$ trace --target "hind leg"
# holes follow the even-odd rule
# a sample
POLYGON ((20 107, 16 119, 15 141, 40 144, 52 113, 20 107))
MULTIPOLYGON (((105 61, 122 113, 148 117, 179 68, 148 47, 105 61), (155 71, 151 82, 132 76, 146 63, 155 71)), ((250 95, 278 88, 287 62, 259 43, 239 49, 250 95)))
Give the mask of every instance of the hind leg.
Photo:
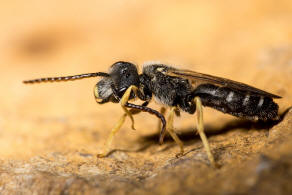
POLYGON ((209 160, 211 165, 214 167, 216 167, 216 164, 213 155, 212 155, 208 141, 204 131, 203 116, 203 109, 201 99, 199 97, 195 97, 194 99, 195 105, 196 103, 197 115, 197 130, 203 143, 205 149, 209 160))

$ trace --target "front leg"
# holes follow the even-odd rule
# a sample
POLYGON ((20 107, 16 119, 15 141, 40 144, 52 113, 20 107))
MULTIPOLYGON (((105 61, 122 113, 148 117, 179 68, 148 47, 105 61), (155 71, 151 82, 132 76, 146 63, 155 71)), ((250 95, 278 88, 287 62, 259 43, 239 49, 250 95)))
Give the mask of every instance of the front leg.
POLYGON ((125 112, 130 118, 132 122, 132 126, 131 126, 133 130, 135 130, 134 123, 134 119, 131 113, 132 112, 129 112, 125 105, 127 104, 130 98, 132 90, 135 94, 137 94, 138 88, 136 86, 132 85, 128 88, 121 98, 120 97, 118 93, 118 92, 112 84, 112 90, 114 95, 117 100, 119 100, 120 103, 122 108, 125 112))
POLYGON ((100 158, 107 156, 110 150, 110 147, 112 143, 114 135, 118 132, 125 121, 127 115, 125 112, 116 124, 114 128, 112 129, 110 134, 105 143, 105 147, 102 153, 97 154, 97 157, 100 158))
MULTIPOLYGON (((110 150, 111 145, 113 140, 113 138, 118 131, 119 131, 121 127, 124 123, 127 115, 128 114, 124 113, 114 127, 111 131, 111 132, 105 143, 105 147, 103 152, 98 154, 97 155, 98 158, 101 158, 107 156, 110 150)), ((133 109, 132 108, 129 112, 134 115, 135 114, 137 114, 141 112, 141 110, 133 109)), ((140 106, 147 106, 149 102, 145 102, 140 106)))

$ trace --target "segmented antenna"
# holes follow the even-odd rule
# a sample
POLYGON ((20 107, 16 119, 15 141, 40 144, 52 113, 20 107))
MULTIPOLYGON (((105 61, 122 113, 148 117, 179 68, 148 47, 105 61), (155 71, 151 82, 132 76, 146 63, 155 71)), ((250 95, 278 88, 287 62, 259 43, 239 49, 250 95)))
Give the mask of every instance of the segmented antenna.
POLYGON ((99 77, 97 76, 105 77, 109 77, 109 74, 101 72, 96 72, 98 73, 91 73, 76 75, 72 76, 58 77, 51 77, 35 79, 31 80, 27 80, 23 81, 23 83, 28 84, 38 83, 45 82, 56 82, 67 81, 71 81, 79 79, 94 77, 99 77))

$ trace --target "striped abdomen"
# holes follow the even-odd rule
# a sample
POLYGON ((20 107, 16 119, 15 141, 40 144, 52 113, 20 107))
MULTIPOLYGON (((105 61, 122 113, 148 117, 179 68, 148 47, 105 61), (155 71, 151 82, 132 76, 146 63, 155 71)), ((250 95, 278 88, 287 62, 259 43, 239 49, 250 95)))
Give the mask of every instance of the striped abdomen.
POLYGON ((200 97, 204 106, 211 107, 223 112, 223 113, 227 113, 235 116, 253 120, 261 120, 278 119, 278 106, 271 97, 259 96, 261 95, 251 93, 247 94, 241 91, 234 90, 226 87, 220 87, 210 84, 203 84, 199 86, 194 90, 193 95, 200 97))

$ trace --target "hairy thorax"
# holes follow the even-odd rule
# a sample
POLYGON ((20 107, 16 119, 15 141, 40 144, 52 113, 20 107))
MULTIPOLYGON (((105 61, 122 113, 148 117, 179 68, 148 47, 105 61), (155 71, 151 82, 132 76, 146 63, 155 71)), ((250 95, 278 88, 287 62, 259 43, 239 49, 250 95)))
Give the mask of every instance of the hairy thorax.
POLYGON ((148 65, 143 67, 143 74, 148 77, 148 81, 147 86, 152 92, 155 97, 155 100, 159 103, 161 103, 167 106, 176 106, 182 98, 191 93, 192 89, 192 88, 188 80, 177 77, 172 77, 165 74, 165 73, 167 69, 171 69, 172 68, 167 66, 158 64, 156 65, 148 65))

